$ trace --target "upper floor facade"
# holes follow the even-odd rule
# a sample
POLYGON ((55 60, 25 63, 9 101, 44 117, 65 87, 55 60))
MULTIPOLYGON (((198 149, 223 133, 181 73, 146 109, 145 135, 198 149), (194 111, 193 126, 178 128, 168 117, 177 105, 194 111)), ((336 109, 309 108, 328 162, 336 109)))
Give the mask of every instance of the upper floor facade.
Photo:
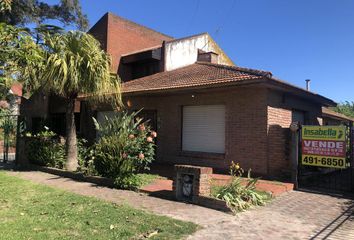
POLYGON ((112 57, 112 72, 117 73, 123 82, 151 75, 159 72, 170 71, 193 64, 197 61, 208 62, 226 65, 235 66, 232 61, 211 37, 208 33, 204 33, 182 38, 176 39, 161 33, 117 16, 111 13, 106 13, 88 32, 100 41, 102 48, 112 57))

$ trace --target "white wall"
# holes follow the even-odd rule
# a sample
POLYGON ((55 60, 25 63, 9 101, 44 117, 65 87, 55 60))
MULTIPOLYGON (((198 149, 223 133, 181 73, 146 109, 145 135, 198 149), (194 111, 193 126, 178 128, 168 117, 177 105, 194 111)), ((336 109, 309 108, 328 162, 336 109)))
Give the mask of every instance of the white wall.
POLYGON ((219 62, 217 63, 228 65, 234 65, 230 59, 227 56, 214 41, 206 32, 205 34, 197 35, 192 37, 174 40, 166 43, 165 48, 165 71, 169 71, 195 63, 197 60, 198 52, 198 48, 206 52, 210 52, 211 51, 219 54, 219 62))

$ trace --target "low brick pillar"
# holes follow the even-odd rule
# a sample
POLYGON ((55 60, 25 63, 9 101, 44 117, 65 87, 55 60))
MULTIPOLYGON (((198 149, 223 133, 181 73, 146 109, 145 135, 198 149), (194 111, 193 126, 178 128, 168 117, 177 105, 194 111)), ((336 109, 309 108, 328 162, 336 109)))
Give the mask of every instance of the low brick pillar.
POLYGON ((175 196, 177 200, 185 201, 194 202, 198 201, 198 196, 203 196, 210 197, 210 185, 212 177, 212 168, 208 167, 203 167, 188 165, 174 165, 175 175, 173 185, 173 189, 175 196))

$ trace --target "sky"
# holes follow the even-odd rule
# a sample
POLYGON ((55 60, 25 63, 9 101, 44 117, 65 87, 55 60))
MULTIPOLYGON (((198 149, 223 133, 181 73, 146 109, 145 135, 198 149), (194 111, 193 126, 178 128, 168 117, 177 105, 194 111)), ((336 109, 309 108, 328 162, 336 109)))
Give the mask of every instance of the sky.
MULTIPOLYGON (((87 14, 91 26, 108 11, 176 38, 207 32, 214 38, 219 45, 238 66, 271 71, 274 76, 283 80, 301 87, 305 87, 305 79, 311 79, 311 91, 321 94, 338 102, 349 101, 354 101, 354 97, 352 93, 354 89, 354 0, 219 0, 180 0, 174 1, 154 0, 81 0, 83 12, 87 14)), ((56 0, 44 0, 49 3, 56 3, 56 0)))

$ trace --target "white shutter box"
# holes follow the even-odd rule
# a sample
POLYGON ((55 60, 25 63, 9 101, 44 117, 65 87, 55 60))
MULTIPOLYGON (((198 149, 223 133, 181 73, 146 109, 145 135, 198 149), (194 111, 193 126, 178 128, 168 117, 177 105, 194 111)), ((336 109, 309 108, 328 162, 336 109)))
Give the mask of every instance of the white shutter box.
POLYGON ((182 147, 183 151, 210 152, 208 153, 225 153, 225 105, 201 105, 197 106, 183 106, 182 147))

